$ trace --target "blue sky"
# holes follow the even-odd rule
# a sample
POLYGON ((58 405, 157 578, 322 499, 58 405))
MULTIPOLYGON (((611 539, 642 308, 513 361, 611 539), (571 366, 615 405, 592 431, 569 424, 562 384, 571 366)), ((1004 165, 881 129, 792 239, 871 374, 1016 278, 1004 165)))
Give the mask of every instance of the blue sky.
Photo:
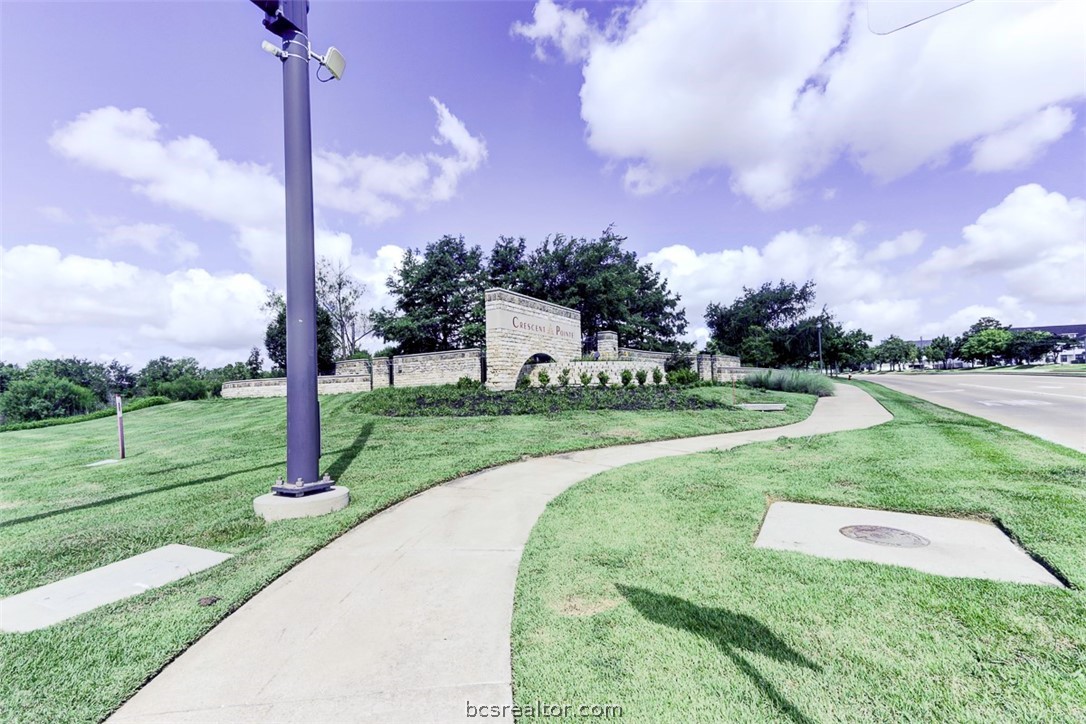
MULTIPOLYGON (((815 279, 823 303, 844 322, 882 336, 955 334, 984 314, 1015 324, 1081 323, 1086 302, 1086 46, 1082 3, 974 2, 887 36, 871 33, 897 9, 893 3, 780 3, 328 2, 312 0, 309 22, 315 52, 335 44, 349 61, 343 81, 312 85, 319 253, 343 260, 368 287, 367 305, 388 305, 383 282, 404 249, 456 233, 487 249, 501 233, 535 242, 552 233, 593 237, 611 222, 684 298, 694 340, 703 334, 703 308, 765 281, 815 279)), ((263 339, 265 289, 282 287, 282 94, 279 63, 259 47, 268 36, 252 3, 234 2, 0 3, 2 54, 2 321, 0 357, 11 362, 64 354, 141 363, 158 355, 195 356, 210 366, 238 360, 263 339)))

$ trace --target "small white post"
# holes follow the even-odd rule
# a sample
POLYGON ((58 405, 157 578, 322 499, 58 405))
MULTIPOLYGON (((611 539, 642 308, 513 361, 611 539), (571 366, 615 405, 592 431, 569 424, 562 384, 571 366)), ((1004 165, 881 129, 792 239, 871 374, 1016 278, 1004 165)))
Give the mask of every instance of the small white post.
POLYGON ((115 395, 115 405, 117 416, 117 420, 119 440, 119 458, 123 460, 125 456, 124 428, 123 423, 122 400, 121 395, 115 395))

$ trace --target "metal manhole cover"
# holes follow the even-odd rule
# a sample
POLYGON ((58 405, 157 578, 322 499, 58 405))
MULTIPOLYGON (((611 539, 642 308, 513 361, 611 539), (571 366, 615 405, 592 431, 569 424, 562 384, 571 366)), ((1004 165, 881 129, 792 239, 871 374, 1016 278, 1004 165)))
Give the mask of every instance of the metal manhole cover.
POLYGON ((846 537, 859 541, 878 545, 902 548, 917 548, 929 545, 930 541, 922 536, 903 530, 885 526, 867 525, 854 525, 841 528, 839 532, 846 537))

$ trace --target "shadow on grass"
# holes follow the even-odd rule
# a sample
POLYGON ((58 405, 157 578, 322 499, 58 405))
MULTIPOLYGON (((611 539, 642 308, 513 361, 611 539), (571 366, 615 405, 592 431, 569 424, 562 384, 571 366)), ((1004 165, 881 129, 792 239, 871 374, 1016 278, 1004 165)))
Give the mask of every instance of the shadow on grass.
POLYGON ((814 724, 786 698, 741 655, 742 651, 763 655, 778 661, 818 672, 822 671, 820 666, 790 647, 761 622, 747 615, 735 613, 726 609, 702 607, 677 597, 653 592, 642 588, 617 585, 618 590, 646 620, 702 636, 719 648, 786 717, 797 724, 814 724))
MULTIPOLYGON (((252 473, 273 468, 280 468, 285 465, 285 460, 247 469, 232 471, 211 476, 137 491, 79 505, 44 512, 0 522, 1 529, 61 515, 118 503, 151 494, 165 492, 186 487, 219 481, 232 476, 252 473)), ((359 433, 349 447, 339 450, 339 455, 326 472, 337 481, 354 460, 364 447, 373 429, 373 423, 367 423, 361 427, 359 433)), ((150 475, 169 471, 155 471, 150 475)))
POLYGON ((133 492, 75 506, 49 511, 14 519, 0 523, 0 529, 64 514, 118 503, 151 494, 163 492, 196 485, 219 481, 232 476, 245 474, 283 466, 285 461, 278 462, 247 469, 232 471, 216 475, 133 492))
POLYGON ((333 480, 338 482, 354 460, 365 446, 374 426, 372 422, 368 422, 361 426, 357 436, 350 446, 340 451, 339 456, 329 466, 326 471, 327 475, 333 480))

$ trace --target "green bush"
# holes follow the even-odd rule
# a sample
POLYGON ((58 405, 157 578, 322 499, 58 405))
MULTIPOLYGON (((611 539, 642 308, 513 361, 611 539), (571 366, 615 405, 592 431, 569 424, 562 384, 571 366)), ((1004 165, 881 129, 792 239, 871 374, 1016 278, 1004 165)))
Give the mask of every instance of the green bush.
POLYGON ((597 378, 599 382, 599 387, 606 388, 610 379, 609 375, 605 371, 601 371, 597 373, 597 378))
POLYGON ((646 383, 647 379, 647 372, 644 370, 638 370, 636 373, 636 379, 639 387, 643 387, 646 383))
POLYGON ((624 389, 613 387, 532 388, 512 391, 464 390, 452 385, 412 388, 385 388, 358 395, 351 404, 352 412, 394 417, 440 416, 450 417, 493 416, 531 414, 555 414, 573 411, 624 410, 628 411, 723 409, 729 407, 720 397, 699 395, 687 390, 662 386, 624 389))
POLYGON ((481 389, 485 386, 483 382, 465 376, 458 379, 456 386, 457 389, 466 390, 472 390, 481 389))
MULTIPOLYGON (((53 418, 30 422, 8 424, 0 426, 0 432, 41 428, 86 421, 112 416, 116 414, 113 407, 86 414, 67 417, 53 418)), ((125 413, 163 404, 168 404, 174 401, 164 397, 157 396, 136 398, 123 404, 125 413)))
POLYGON ((670 385, 679 386, 687 386, 696 384, 700 381, 700 377, 696 371, 688 367, 681 367, 666 373, 667 380, 670 385))
POLYGON ((632 371, 626 369, 621 372, 620 378, 622 387, 627 388, 630 386, 633 380, 633 375, 632 371))
POLYGON ((516 389, 521 390, 525 390, 531 387, 531 382, 530 377, 525 375, 520 377, 519 377, 516 383, 516 389))
POLYGON ((568 387, 570 380, 570 368, 563 368, 557 379, 559 386, 563 388, 568 387))
POLYGON ((550 381, 550 377, 546 370, 541 370, 537 377, 540 387, 545 388, 549 385, 550 381))
POLYGON ((831 396, 833 392, 833 383, 825 376, 813 373, 795 370, 767 370, 748 374, 743 378, 743 382, 746 386, 755 388, 812 394, 821 397, 831 396))
POLYGON ((589 372, 581 372, 579 377, 582 387, 587 387, 591 384, 592 376, 589 372))
POLYGON ((153 395, 168 397, 172 400, 179 401, 199 399, 207 397, 210 393, 211 389, 207 382, 192 376, 186 375, 169 382, 160 382, 152 385, 151 390, 153 395))
POLYGON ((52 418, 83 414, 94 410, 102 404, 94 392, 67 379, 44 374, 29 378, 14 380, 0 398, 0 414, 5 422, 14 423, 30 422, 52 418))
POLYGON ((655 367, 652 371, 652 377, 654 385, 660 385, 664 378, 663 372, 659 367, 655 367))

